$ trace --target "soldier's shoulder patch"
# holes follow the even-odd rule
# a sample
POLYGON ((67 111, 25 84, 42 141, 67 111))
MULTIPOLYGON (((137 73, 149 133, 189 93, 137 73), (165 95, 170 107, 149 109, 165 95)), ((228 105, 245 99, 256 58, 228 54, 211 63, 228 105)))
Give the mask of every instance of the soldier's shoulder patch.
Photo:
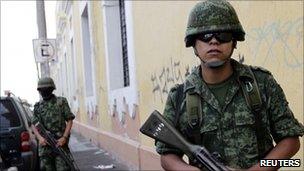
POLYGON ((250 66, 252 70, 256 71, 260 71, 268 74, 270 74, 272 73, 268 70, 262 67, 258 66, 250 66))

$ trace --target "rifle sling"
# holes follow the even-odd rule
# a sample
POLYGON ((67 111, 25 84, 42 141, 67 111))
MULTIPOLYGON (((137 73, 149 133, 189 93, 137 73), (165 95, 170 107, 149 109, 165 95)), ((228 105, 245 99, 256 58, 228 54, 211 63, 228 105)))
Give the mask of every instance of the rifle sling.
POLYGON ((188 135, 193 140, 195 144, 201 144, 201 135, 200 131, 202 120, 203 115, 202 113, 201 102, 201 98, 198 94, 194 93, 187 92, 186 97, 186 106, 188 118, 188 126, 189 130, 193 130, 191 132, 189 131, 188 135))
POLYGON ((247 79, 242 79, 240 78, 239 82, 241 86, 247 105, 249 106, 254 115, 255 119, 255 131, 257 139, 258 151, 259 160, 260 158, 261 160, 264 156, 265 147, 264 146, 264 135, 262 127, 262 118, 260 113, 262 106, 262 102, 259 90, 255 76, 249 66, 246 66, 252 78, 251 82, 247 79))
POLYGON ((183 94, 184 84, 181 84, 177 86, 176 95, 176 100, 175 113, 174 126, 177 127, 178 127, 178 124, 180 116, 180 111, 181 105, 183 98, 183 94))
MULTIPOLYGON (((194 143, 199 144, 201 143, 201 139, 200 128, 202 120, 202 116, 201 115, 202 111, 201 106, 201 101, 200 97, 196 94, 191 94, 191 96, 188 92, 186 95, 186 106, 188 118, 188 124, 191 128, 192 131, 187 131, 188 136, 194 140, 194 143)), ((179 126, 178 124, 181 113, 180 114, 181 109, 182 101, 184 98, 184 94, 183 90, 184 88, 184 84, 181 84, 177 86, 176 98, 175 115, 174 126, 177 128, 179 126)))

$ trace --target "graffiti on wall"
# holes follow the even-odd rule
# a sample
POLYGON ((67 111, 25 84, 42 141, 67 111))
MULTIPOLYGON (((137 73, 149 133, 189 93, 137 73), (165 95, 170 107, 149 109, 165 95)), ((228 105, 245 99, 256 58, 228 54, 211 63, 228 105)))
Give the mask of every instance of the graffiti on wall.
POLYGON ((239 52, 238 57, 238 61, 243 64, 245 60, 244 55, 245 54, 240 54, 239 52))
POLYGON ((253 57, 253 60, 257 60, 257 58, 263 58, 262 65, 263 65, 267 62, 279 62, 279 57, 283 56, 283 60, 284 64, 288 67, 295 68, 299 68, 303 67, 303 58, 295 53, 303 50, 303 15, 302 17, 292 20, 282 22, 280 20, 250 29, 247 35, 248 39, 254 43, 250 45, 250 52, 253 57), (261 49, 266 47, 267 51, 265 53, 261 49))
POLYGON ((181 65, 181 61, 175 61, 174 62, 172 58, 170 58, 170 64, 167 66, 163 66, 160 71, 151 74, 151 78, 152 86, 153 87, 152 91, 154 95, 154 99, 155 101, 158 96, 160 99, 162 104, 164 102, 164 98, 168 95, 170 88, 174 85, 178 83, 182 83, 187 75, 189 75, 189 65, 187 65, 184 69, 181 65))

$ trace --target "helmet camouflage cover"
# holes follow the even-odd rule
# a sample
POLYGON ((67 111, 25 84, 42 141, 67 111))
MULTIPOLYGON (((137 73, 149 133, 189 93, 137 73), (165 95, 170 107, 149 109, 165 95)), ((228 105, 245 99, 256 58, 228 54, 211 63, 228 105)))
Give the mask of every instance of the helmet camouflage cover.
POLYGON ((50 87, 56 89, 56 87, 52 78, 48 77, 44 77, 44 78, 39 79, 37 89, 38 90, 42 88, 46 88, 50 87))
POLYGON ((245 32, 242 27, 237 15, 234 9, 230 3, 224 0, 206 0, 196 4, 191 11, 188 20, 185 39, 186 47, 194 46, 194 39, 195 35, 200 34, 211 32, 229 31, 234 33, 234 40, 241 41, 245 41, 245 32))

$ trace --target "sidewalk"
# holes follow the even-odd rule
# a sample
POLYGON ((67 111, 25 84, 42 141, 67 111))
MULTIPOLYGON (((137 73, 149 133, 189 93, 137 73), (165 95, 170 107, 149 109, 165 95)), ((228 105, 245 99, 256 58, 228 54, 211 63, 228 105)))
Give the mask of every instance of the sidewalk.
POLYGON ((103 170, 130 170, 126 165, 121 162, 117 160, 106 151, 102 149, 99 148, 84 137, 74 131, 72 131, 72 132, 69 144, 70 148, 71 151, 77 165, 81 171, 103 170))

